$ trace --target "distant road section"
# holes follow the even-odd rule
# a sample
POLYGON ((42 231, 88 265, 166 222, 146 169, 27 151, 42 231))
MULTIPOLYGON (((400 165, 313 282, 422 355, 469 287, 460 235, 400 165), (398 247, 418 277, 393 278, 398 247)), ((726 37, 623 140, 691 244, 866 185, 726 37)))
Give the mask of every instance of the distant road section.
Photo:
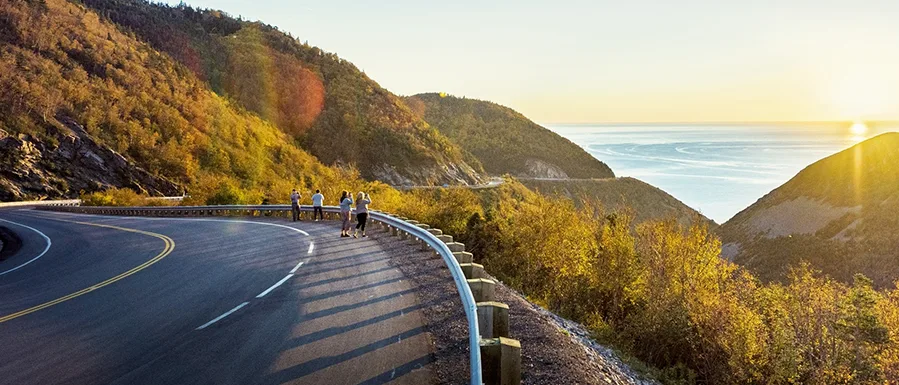
POLYGON ((395 188, 401 190, 429 189, 452 188, 482 189, 487 188, 494 188, 499 186, 503 184, 504 180, 501 178, 492 178, 489 182, 477 185, 453 185, 431 186, 392 186, 395 188))
POLYGON ((292 222, 263 218, 249 220, 106 217, 20 210, 0 210, 0 223, 15 230, 24 240, 19 252, 0 263, 0 303, 0 383, 21 384, 433 384, 432 351, 417 298, 401 272, 389 265, 387 253, 372 239, 340 239, 333 223, 292 222))

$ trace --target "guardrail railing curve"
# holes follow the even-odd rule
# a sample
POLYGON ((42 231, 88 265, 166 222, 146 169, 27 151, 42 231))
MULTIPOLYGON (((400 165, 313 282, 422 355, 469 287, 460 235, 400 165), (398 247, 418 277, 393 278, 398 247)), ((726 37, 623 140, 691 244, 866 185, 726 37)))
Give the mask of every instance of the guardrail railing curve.
MULTIPOLYGON (((77 206, 81 205, 82 201, 81 199, 68 199, 66 200, 48 200, 26 201, 0 202, 0 208, 11 207, 34 206, 77 206)), ((171 197, 152 197, 146 198, 147 200, 160 201, 168 201, 179 202, 188 196, 173 196, 171 197)))
MULTIPOLYGON (((478 323, 477 304, 459 263, 447 245, 428 230, 383 212, 370 210, 370 219, 379 222, 415 237, 426 243, 439 254, 449 269, 461 299, 469 327, 470 375, 472 385, 482 385, 482 367, 480 347, 480 332, 478 323)), ((121 207, 62 205, 43 205, 34 207, 39 210, 96 214, 146 216, 213 216, 220 212, 247 212, 251 214, 269 212, 291 212, 291 205, 227 205, 205 206, 167 206, 121 207)), ((336 206, 324 206, 323 211, 330 214, 339 213, 340 209, 336 206)), ((300 206, 302 212, 313 212, 313 206, 300 206)))

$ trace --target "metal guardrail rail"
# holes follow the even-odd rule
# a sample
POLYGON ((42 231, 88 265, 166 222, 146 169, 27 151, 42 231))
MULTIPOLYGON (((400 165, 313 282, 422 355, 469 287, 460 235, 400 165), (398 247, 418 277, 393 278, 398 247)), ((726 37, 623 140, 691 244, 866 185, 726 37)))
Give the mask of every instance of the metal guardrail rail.
POLYGON ((80 205, 81 201, 80 199, 71 199, 69 200, 55 200, 33 201, 0 202, 0 208, 13 207, 36 206, 75 206, 80 205))
MULTIPOLYGON (((0 208, 12 207, 37 206, 78 206, 82 203, 81 199, 70 199, 66 200, 49 200, 27 201, 0 202, 0 208)), ((147 200, 162 201, 169 201, 180 202, 187 196, 174 196, 172 197, 152 197, 146 198, 147 200)))
MULTIPOLYGON (((482 385, 482 366, 480 348, 480 332, 478 323, 477 304, 460 265, 447 245, 426 229, 407 222, 389 214, 371 210, 369 217, 374 221, 379 222, 415 237, 426 243, 440 255, 449 269, 461 298, 469 328, 470 376, 472 385, 482 385)), ((213 216, 228 213, 252 215, 266 213, 291 213, 291 205, 227 205, 205 206, 158 206, 136 207, 117 207, 62 205, 42 205, 35 208, 41 210, 91 214, 170 217, 191 216, 213 216)), ((336 206, 324 206, 323 211, 330 214, 339 213, 340 209, 336 206)), ((313 212, 313 206, 300 206, 302 212, 313 212)))

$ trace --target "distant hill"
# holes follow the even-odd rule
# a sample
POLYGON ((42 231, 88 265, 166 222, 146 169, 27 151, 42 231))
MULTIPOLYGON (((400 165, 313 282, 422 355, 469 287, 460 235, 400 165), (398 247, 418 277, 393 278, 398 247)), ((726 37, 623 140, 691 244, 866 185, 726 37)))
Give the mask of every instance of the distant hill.
POLYGON ((852 147, 808 166, 789 181, 771 192, 721 226, 719 232, 725 245, 723 255, 754 270, 764 279, 781 279, 789 267, 804 260, 833 277, 850 282, 854 273, 863 273, 882 286, 889 285, 899 277, 899 173, 899 133, 886 133, 859 143, 852 147))
POLYGON ((572 199, 577 206, 582 206, 585 202, 598 203, 608 210, 615 211, 627 207, 633 210, 635 223, 651 220, 667 219, 673 217, 683 224, 688 224, 697 218, 706 221, 713 227, 718 226, 714 222, 662 190, 649 184, 634 178, 626 177, 591 180, 560 180, 520 179, 521 183, 530 189, 546 195, 561 196, 572 199))
POLYGON ((614 177, 612 170, 606 165, 589 154, 579 146, 551 131, 533 122, 521 114, 511 109, 491 102, 456 97, 434 93, 425 93, 406 98, 406 102, 415 113, 478 159, 488 173, 494 175, 508 174, 523 177, 574 178, 607 178, 614 177))
POLYGON ((82 3, 132 32, 158 50, 166 53, 182 64, 219 95, 258 115, 292 137, 307 151, 328 165, 352 165, 359 169, 363 177, 392 184, 461 184, 478 182, 480 166, 466 164, 464 151, 409 110, 402 100, 377 84, 347 60, 300 41, 272 26, 233 18, 222 11, 197 9, 187 6, 170 6, 138 0, 83 0, 82 3))
POLYGON ((181 194, 185 188, 197 199, 222 191, 233 196, 254 196, 256 202, 269 193, 283 201, 283 193, 293 186, 330 185, 354 181, 355 175, 322 165, 316 158, 295 146, 295 141, 273 125, 209 90, 191 71, 80 4, 61 0, 9 0, 0 2, 0 200, 15 200, 78 195, 80 190, 93 191, 117 186, 160 195, 181 194))

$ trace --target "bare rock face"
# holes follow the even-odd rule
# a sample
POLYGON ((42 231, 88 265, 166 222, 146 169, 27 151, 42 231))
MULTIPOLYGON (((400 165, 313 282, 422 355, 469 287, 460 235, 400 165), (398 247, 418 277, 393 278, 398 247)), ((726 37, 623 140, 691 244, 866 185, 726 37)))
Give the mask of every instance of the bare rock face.
POLYGON ((557 166, 537 159, 528 159, 526 162, 525 167, 527 171, 522 177, 559 179, 567 179, 568 177, 567 173, 557 166))
POLYGON ((464 163, 460 164, 450 164, 444 165, 422 166, 410 166, 400 170, 396 166, 387 164, 381 164, 370 168, 372 178, 394 186, 414 186, 423 183, 427 185, 440 185, 444 184, 455 185, 462 185, 477 184, 481 182, 477 177, 477 173, 468 165, 464 163))
POLYGON ((48 128, 48 136, 54 140, 44 140, 28 135, 13 136, 0 130, 0 201, 10 201, 70 197, 76 197, 81 190, 89 192, 115 187, 127 187, 139 192, 157 196, 178 195, 183 191, 180 186, 162 177, 153 175, 109 148, 99 145, 83 128, 71 119, 63 118, 59 120, 72 132, 64 132, 54 127, 48 128))

